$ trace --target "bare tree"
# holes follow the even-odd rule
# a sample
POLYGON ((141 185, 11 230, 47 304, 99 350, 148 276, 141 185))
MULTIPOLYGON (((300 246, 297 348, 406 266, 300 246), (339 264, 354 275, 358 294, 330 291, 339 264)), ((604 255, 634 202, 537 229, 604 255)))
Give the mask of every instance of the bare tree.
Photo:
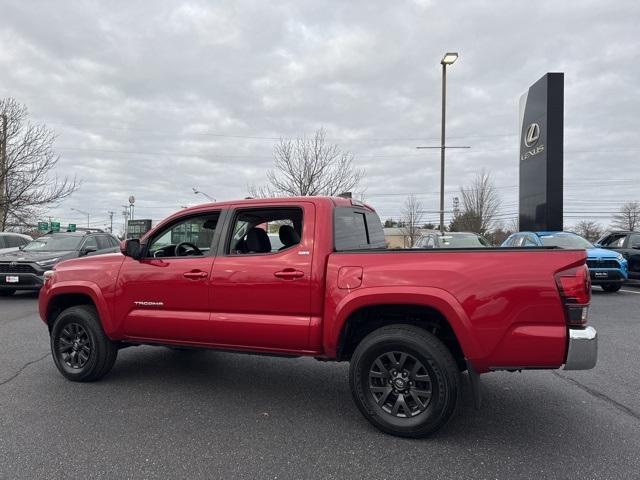
POLYGON ((455 215, 450 227, 451 231, 471 231, 481 234, 485 234, 493 225, 500 202, 499 197, 495 190, 495 187, 489 173, 483 171, 476 176, 470 187, 461 188, 462 208, 460 212, 455 215))
POLYGON ((598 223, 594 221, 586 220, 582 220, 576 224, 573 228, 574 232, 582 236, 591 242, 595 242, 602 235, 603 231, 603 227, 598 223))
POLYGON ((640 227, 640 202, 636 201, 629 201, 623 205, 618 213, 614 215, 612 225, 616 228, 633 231, 640 227))
POLYGON ((334 195, 355 190, 364 176, 364 170, 356 168, 353 163, 353 155, 348 152, 343 152, 339 146, 327 143, 325 129, 320 129, 311 137, 300 137, 296 139, 281 139, 274 149, 275 164, 274 169, 267 171, 267 177, 270 184, 261 187, 251 186, 249 190, 250 194, 257 197, 276 196, 293 196, 334 195))
POLYGON ((24 224, 34 220, 46 207, 56 203, 72 194, 79 186, 77 181, 68 177, 58 178, 53 172, 59 159, 53 149, 55 134, 44 125, 34 125, 29 122, 29 116, 26 106, 18 103, 12 98, 0 99, 0 124, 6 121, 6 125, 0 125, 0 139, 3 147, 0 154, 6 152, 0 160, 0 231, 4 230, 8 223, 24 224), (2 132, 6 131, 6 137, 2 132))
POLYGON ((423 223, 423 207, 421 202, 414 195, 410 195, 405 201, 402 215, 404 235, 408 237, 410 248, 414 246, 420 235, 420 229, 423 223))

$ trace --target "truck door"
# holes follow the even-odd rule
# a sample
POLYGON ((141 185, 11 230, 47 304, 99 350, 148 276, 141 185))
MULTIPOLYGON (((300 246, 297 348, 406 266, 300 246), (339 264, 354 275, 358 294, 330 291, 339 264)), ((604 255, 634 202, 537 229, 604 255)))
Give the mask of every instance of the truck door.
POLYGON ((256 208, 237 209, 229 214, 230 220, 220 246, 212 274, 212 316, 216 344, 243 348, 277 350, 303 350, 308 348, 311 313, 311 274, 315 220, 314 203, 301 202, 297 204, 278 204, 256 208))
POLYGON ((210 321, 210 276, 215 256, 213 247, 219 235, 216 229, 221 211, 212 211, 205 213, 185 216, 173 222, 148 239, 145 258, 138 260, 127 257, 123 263, 117 283, 116 294, 119 298, 115 303, 118 310, 116 318, 124 319, 123 329, 127 337, 164 342, 178 341, 200 343, 210 343, 213 338, 213 328, 210 321))

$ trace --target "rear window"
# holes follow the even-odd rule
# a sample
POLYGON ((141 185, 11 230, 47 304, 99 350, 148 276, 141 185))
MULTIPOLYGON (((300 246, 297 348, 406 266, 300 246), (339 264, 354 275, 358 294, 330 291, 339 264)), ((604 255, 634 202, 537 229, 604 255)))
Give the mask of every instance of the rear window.
POLYGON ((339 207, 334 210, 334 243, 336 251, 341 251, 357 249, 378 248, 386 248, 384 233, 379 217, 375 213, 361 209, 346 207, 339 207))

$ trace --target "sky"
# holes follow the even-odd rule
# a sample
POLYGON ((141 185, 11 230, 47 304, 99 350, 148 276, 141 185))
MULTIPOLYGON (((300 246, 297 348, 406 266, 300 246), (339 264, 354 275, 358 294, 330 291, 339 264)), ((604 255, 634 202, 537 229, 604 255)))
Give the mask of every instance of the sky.
POLYGON ((438 221, 440 169, 439 149, 416 150, 417 146, 439 146, 441 103, 441 59, 444 52, 459 51, 459 59, 447 72, 447 145, 472 147, 446 151, 445 209, 451 210, 453 198, 483 170, 490 172, 501 200, 498 218, 508 227, 518 210, 518 99, 545 72, 565 72, 564 210, 566 228, 585 218, 605 225, 625 201, 640 200, 638 125, 640 118, 640 3, 633 1, 430 1, 239 1, 195 2, 161 1, 65 2, 2 0, 0 14, 0 97, 11 97, 28 106, 33 122, 46 124, 58 134, 54 149, 61 155, 55 174, 76 176, 83 181, 79 190, 48 213, 63 223, 86 224, 86 216, 71 209, 89 212, 91 227, 109 225, 109 211, 113 211, 114 233, 121 229, 123 206, 135 195, 135 217, 159 220, 183 207, 203 203, 207 198, 193 193, 193 186, 220 201, 247 197, 249 185, 262 185, 273 162, 273 148, 278 139, 310 135, 323 127, 330 142, 353 154, 355 165, 367 171, 360 191, 383 219, 401 217, 405 198, 414 193, 422 203, 425 221, 438 221))

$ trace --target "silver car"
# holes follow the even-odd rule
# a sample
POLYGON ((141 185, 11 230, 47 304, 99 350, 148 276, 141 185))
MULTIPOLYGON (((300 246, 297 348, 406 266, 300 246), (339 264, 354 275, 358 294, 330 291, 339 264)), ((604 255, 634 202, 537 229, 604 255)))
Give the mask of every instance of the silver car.
POLYGON ((32 237, 22 234, 10 232, 0 232, 0 254, 8 253, 14 251, 18 250, 21 246, 25 245, 29 242, 32 241, 32 237))

